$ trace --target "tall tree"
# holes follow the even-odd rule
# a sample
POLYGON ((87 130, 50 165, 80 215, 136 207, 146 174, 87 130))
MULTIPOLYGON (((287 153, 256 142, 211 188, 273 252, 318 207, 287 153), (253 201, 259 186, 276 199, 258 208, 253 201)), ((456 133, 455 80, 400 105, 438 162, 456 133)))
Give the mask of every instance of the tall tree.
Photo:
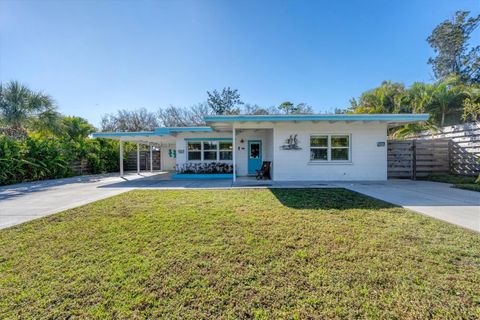
POLYGON ((62 118, 62 126, 63 130, 62 131, 63 135, 70 140, 76 141, 80 141, 88 137, 91 133, 95 132, 95 127, 90 124, 87 120, 80 117, 70 116, 66 116, 62 118))
POLYGON ((17 81, 10 81, 4 85, 0 83, 0 124, 4 126, 9 127, 15 130, 20 130, 37 125, 48 123, 52 121, 56 121, 58 114, 55 110, 54 100, 50 96, 40 92, 35 92, 31 90, 26 86, 17 81))
POLYGON ((212 114, 210 108, 207 104, 203 103, 192 106, 188 108, 182 107, 170 106, 167 108, 163 108, 159 109, 157 114, 159 119, 162 126, 171 127, 175 127, 198 126, 205 125, 203 117, 207 115, 212 114))
POLYGON ((446 125, 448 116, 449 119, 449 124, 455 124, 460 117, 463 111, 462 108, 462 102, 466 96, 464 88, 458 85, 458 78, 453 77, 437 83, 436 82, 432 94, 432 101, 429 106, 429 111, 435 122, 442 126, 446 125))
POLYGON ((480 22, 480 15, 468 18, 470 12, 464 11, 457 11, 453 19, 444 21, 438 25, 427 39, 428 42, 436 54, 436 56, 428 60, 428 63, 432 65, 435 77, 440 80, 444 80, 450 76, 458 76, 461 81, 467 83, 480 83, 480 45, 477 44, 470 47, 468 43, 472 33, 478 26, 480 22))
POLYGON ((295 105, 290 101, 284 101, 286 102, 282 102, 278 107, 278 108, 282 113, 287 114, 293 113, 295 109, 295 105))
POLYGON ((279 112, 278 108, 272 107, 262 107, 256 104, 252 104, 246 103, 242 109, 242 114, 253 115, 261 115, 278 114, 279 112))
POLYGON ((151 131, 158 127, 158 122, 155 113, 151 112, 144 108, 133 110, 132 111, 126 110, 120 110, 115 114, 107 114, 102 117, 101 124, 101 130, 110 132, 123 131, 129 132, 136 131, 151 131))
POLYGON ((389 81, 383 81, 380 86, 362 93, 358 102, 354 97, 351 101, 351 106, 350 110, 355 113, 397 113, 408 112, 408 111, 404 103, 405 97, 405 86, 401 83, 389 81))
POLYGON ((465 121, 480 121, 480 87, 469 86, 466 91, 467 98, 463 102, 463 110, 462 119, 465 121))
POLYGON ((309 105, 305 103, 300 103, 296 105, 290 101, 285 101, 278 106, 278 110, 282 113, 285 114, 312 114, 313 112, 313 108, 309 105))
POLYGON ((409 110, 413 113, 422 113, 426 112, 426 109, 432 100, 432 96, 434 88, 434 86, 430 84, 426 84, 421 82, 414 82, 411 86, 405 93, 405 98, 408 104, 409 110))
POLYGON ((223 88, 221 92, 214 90, 211 92, 207 91, 208 98, 207 101, 208 104, 214 113, 218 115, 239 114, 240 110, 239 105, 240 107, 243 103, 240 98, 240 94, 239 94, 237 89, 232 89, 229 87, 225 87, 227 88, 223 88))

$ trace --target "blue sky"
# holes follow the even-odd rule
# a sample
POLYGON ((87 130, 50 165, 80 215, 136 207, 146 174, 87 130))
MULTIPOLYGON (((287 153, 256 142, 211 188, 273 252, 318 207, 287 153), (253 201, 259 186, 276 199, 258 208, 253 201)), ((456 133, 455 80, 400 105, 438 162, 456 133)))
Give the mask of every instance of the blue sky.
MULTIPOLYGON (((480 0, 368 1, 202 1, 17 1, 1 0, 0 5, 0 81, 19 80, 36 90, 41 90, 55 97, 62 114, 82 116, 98 126, 101 115, 121 109, 145 108, 152 110, 171 105, 189 106, 206 100, 206 91, 227 86, 238 89, 244 101, 265 106, 277 105, 286 100, 309 103, 318 113, 348 106, 350 99, 386 80, 401 81, 408 85, 415 81, 432 81, 432 71, 426 60, 433 54, 425 39, 439 22, 451 17, 456 10, 469 10, 476 14, 480 12, 480 0)), ((480 34, 476 32, 473 41, 480 44, 480 34)))

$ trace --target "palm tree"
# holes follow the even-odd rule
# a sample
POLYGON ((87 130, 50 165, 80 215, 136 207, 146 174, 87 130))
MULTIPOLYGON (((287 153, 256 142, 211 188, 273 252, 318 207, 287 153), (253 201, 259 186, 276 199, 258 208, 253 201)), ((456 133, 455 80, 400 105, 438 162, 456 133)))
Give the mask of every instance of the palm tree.
POLYGON ((426 112, 426 107, 430 104, 432 100, 432 96, 434 88, 432 85, 419 82, 414 82, 411 86, 407 91, 407 99, 409 100, 410 108, 412 113, 422 113, 426 112))
POLYGON ((44 94, 41 92, 35 92, 31 90, 26 86, 17 81, 11 81, 4 85, 0 84, 0 123, 4 126, 9 127, 15 130, 21 130, 31 125, 40 122, 52 121, 57 115, 55 111, 54 100, 48 95, 44 94))
POLYGON ((464 90, 461 86, 457 85, 457 78, 451 78, 444 81, 437 83, 434 87, 432 94, 432 102, 430 107, 430 111, 434 117, 439 121, 440 126, 445 126, 445 120, 447 115, 455 112, 461 112, 461 100, 465 94, 464 90))
POLYGON ((466 97, 463 103, 463 111, 462 118, 465 122, 470 121, 480 121, 480 86, 471 85, 466 87, 465 90, 466 97))

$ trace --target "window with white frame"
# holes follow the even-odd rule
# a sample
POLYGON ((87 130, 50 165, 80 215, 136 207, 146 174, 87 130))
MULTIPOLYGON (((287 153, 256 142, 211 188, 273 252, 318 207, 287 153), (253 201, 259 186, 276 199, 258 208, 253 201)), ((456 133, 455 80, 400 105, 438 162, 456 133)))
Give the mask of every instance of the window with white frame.
POLYGON ((350 142, 350 135, 346 134, 320 134, 316 135, 310 135, 310 161, 323 161, 327 162, 344 161, 351 161, 350 142))
POLYGON ((231 141, 187 141, 187 151, 188 149, 187 160, 190 161, 229 161, 233 159, 233 145, 231 141))
POLYGON ((232 142, 227 141, 223 141, 219 143, 219 160, 232 160, 233 158, 233 146, 232 142))

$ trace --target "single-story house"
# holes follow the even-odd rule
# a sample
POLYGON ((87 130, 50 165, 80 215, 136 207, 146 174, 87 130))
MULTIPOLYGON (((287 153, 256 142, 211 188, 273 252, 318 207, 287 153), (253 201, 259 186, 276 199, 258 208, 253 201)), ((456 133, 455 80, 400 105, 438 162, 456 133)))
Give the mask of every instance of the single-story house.
MULTIPOLYGON (((271 162, 271 178, 278 181, 301 180, 387 180, 387 129, 394 126, 428 120, 428 114, 334 114, 332 115, 219 115, 205 116, 206 127, 163 127, 147 132, 102 132, 93 134, 94 137, 113 139, 141 144, 154 144, 161 150, 161 170, 176 170, 176 177, 200 178, 231 177, 234 181, 237 177, 254 175, 264 161, 271 162)), ((121 175, 123 173, 123 150, 120 154, 121 175)))

